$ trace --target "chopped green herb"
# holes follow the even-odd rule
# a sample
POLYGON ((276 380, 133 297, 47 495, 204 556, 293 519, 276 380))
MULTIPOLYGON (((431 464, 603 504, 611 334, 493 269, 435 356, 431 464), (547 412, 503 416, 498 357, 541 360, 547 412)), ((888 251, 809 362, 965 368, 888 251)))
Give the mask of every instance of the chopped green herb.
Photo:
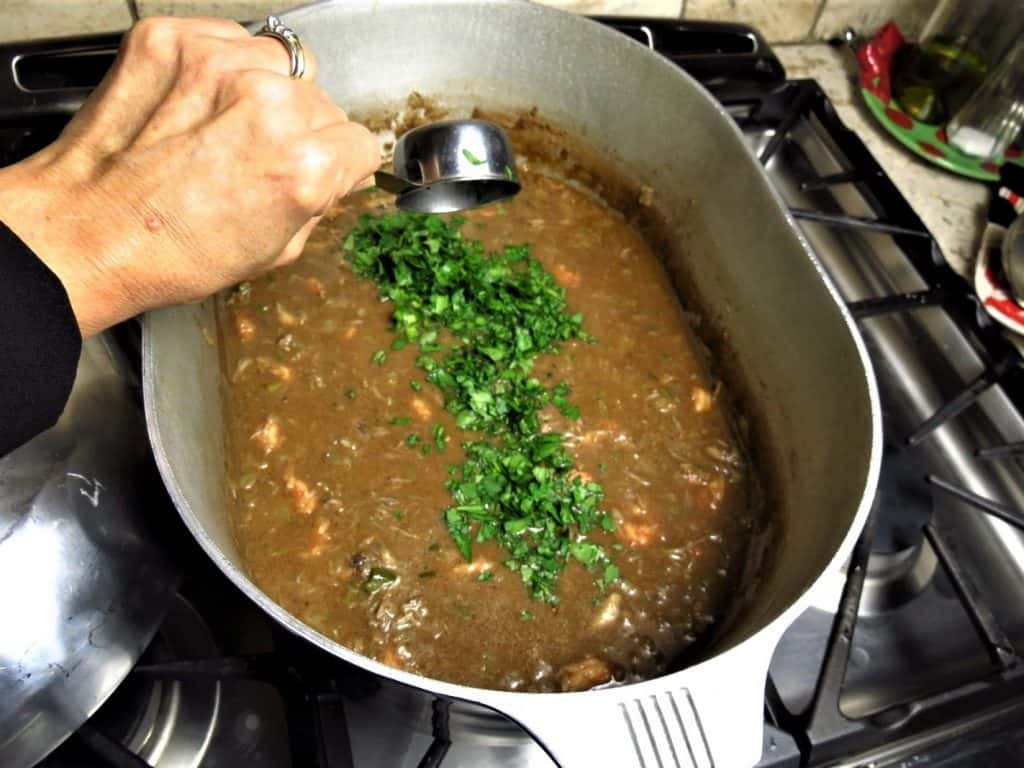
POLYGON ((496 207, 498 217, 499 216, 506 216, 506 209, 504 205, 498 204, 496 207))
POLYGON ((403 512, 399 509, 395 509, 393 512, 393 516, 396 521, 401 521, 403 518, 403 512))
POLYGON ((371 356, 371 362, 379 366, 383 366, 387 358, 386 354, 384 350, 378 350, 371 356))
POLYGON ((527 610, 523 610, 520 614, 520 619, 523 621, 529 621, 533 620, 533 614, 527 610))
POLYGON ((551 397, 551 401, 563 415, 572 420, 578 420, 580 416, 579 408, 568 401, 571 390, 566 382, 561 381, 552 388, 551 397))
POLYGON ((414 434, 410 434, 406 437, 405 442, 408 447, 415 447, 420 441, 419 435, 414 434))
POLYGON ((463 155, 471 164, 476 165, 481 165, 485 163, 485 160, 479 158, 467 148, 468 149, 463 149, 463 155))
MULTIPOLYGON (((556 353, 563 344, 572 340, 593 341, 582 329, 583 316, 569 312, 564 291, 524 245, 510 245, 493 254, 460 231, 463 220, 403 212, 362 218, 343 243, 344 256, 358 275, 376 282, 381 298, 393 305, 393 328, 397 338, 419 346, 417 364, 441 394, 459 429, 478 433, 465 445, 466 460, 446 481, 454 503, 443 514, 448 531, 465 560, 472 560, 472 543, 493 540, 506 551, 505 566, 517 573, 534 598, 555 605, 557 581, 571 559, 602 576, 594 581, 603 588, 610 559, 604 546, 589 537, 614 529, 612 519, 601 510, 603 487, 579 477, 561 434, 541 431, 540 411, 551 404, 571 420, 579 418, 579 409, 570 402, 571 390, 564 381, 549 387, 533 370, 538 355, 556 353)), ((422 453, 445 450, 449 438, 442 424, 432 427, 432 442, 418 440, 422 453)))
POLYGON ((597 466, 600 474, 604 474, 606 471, 606 465, 604 462, 600 462, 597 466))
POLYGON ((598 579, 598 584, 603 589, 620 578, 620 570, 615 564, 609 563, 604 567, 604 571, 602 577, 598 579))
POLYGON ((408 340, 404 338, 399 338, 392 343, 390 348, 394 351, 402 350, 408 344, 408 340))
POLYGON ((367 594, 372 594, 398 579, 396 572, 390 569, 382 567, 373 567, 370 572, 369 576, 363 584, 363 589, 367 594))
POLYGON ((411 389, 416 392, 420 392, 422 389, 422 384, 415 380, 411 380, 409 383, 411 389))
POLYGON ((446 431, 443 425, 439 424, 434 426, 432 433, 437 449, 437 450, 442 452, 445 450, 447 441, 446 431))
POLYGON ((515 181, 515 175, 513 170, 510 166, 506 165, 504 167, 504 175, 507 180, 511 181, 515 181))
POLYGON ((485 582, 491 580, 494 576, 493 570, 483 570, 477 577, 477 581, 481 582, 485 582))
POLYGON ((391 418, 388 423, 391 425, 403 426, 408 425, 412 423, 412 418, 405 416, 400 416, 391 418))

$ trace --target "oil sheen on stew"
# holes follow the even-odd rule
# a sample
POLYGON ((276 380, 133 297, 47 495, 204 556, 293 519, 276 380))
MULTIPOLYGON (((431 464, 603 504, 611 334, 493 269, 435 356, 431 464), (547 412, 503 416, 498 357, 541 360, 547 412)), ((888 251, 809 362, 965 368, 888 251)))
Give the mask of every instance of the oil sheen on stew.
POLYGON ((536 361, 537 376, 569 383, 581 418, 572 422, 552 408, 542 413, 543 430, 563 432, 579 471, 604 485, 603 509, 615 519, 615 531, 590 534, 608 549, 622 575, 602 591, 584 566, 571 562, 559 580, 557 607, 533 600, 518 575, 502 566, 503 552, 492 542, 475 544, 471 563, 461 557, 441 516, 452 500, 446 485, 448 466, 462 463, 461 433, 434 387, 425 382, 413 345, 388 353, 383 366, 377 352, 391 348, 390 304, 379 300, 375 285, 356 276, 342 258, 341 244, 361 213, 389 210, 390 198, 370 192, 351 198, 323 220, 298 263, 235 289, 220 306, 222 350, 228 389, 227 419, 233 531, 250 576, 269 596, 319 632, 358 652, 410 672, 471 686, 530 691, 575 690, 658 675, 724 616, 757 513, 751 502, 751 478, 717 386, 711 378, 665 270, 637 232, 617 212, 554 178, 526 172, 522 194, 510 202, 469 213, 461 231, 493 248, 524 242, 565 289, 570 311, 584 313, 583 327, 597 342, 572 341, 536 361), (445 452, 410 450, 408 435, 428 436, 437 423, 451 436, 445 452), (374 574, 387 574, 387 581, 366 589, 374 574))

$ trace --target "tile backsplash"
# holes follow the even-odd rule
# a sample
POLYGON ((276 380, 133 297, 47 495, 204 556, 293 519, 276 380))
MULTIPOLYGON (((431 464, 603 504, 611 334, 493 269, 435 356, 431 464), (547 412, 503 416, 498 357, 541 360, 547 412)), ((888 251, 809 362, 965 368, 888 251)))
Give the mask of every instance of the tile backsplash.
POLYGON ((125 0, 0 0, 0 42, 48 37, 57 37, 124 29, 132 23, 133 17, 125 0))
MULTIPOLYGON (((772 43, 805 42, 832 38, 849 25, 868 35, 889 19, 895 19, 908 38, 916 38, 938 0, 539 0, 547 4, 577 13, 725 20, 752 24, 772 43)), ((0 41, 90 33, 127 28, 135 17, 157 15, 210 15, 246 20, 253 20, 301 3, 288 0, 0 0, 0 41)))
POLYGON ((807 40, 810 36, 824 0, 685 0, 684 17, 688 18, 738 22, 748 24, 758 29, 768 42, 794 42, 807 40))
POLYGON ((827 0, 813 32, 813 39, 828 39, 838 36, 846 27, 852 27, 863 34, 869 34, 891 19, 895 21, 906 37, 916 38, 923 28, 938 3, 937 0, 827 0))

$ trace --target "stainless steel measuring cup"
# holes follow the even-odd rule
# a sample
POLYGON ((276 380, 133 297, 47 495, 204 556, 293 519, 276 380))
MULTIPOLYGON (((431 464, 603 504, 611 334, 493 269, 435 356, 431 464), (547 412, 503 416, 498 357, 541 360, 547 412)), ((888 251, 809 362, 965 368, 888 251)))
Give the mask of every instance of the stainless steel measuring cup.
POLYGON ((403 210, 434 213, 445 213, 471 209, 513 196, 520 190, 513 154, 508 138, 500 127, 487 121, 472 119, 461 119, 435 122, 417 128, 401 136, 395 144, 393 155, 393 173, 378 171, 375 175, 376 186, 397 196, 396 205, 403 210))

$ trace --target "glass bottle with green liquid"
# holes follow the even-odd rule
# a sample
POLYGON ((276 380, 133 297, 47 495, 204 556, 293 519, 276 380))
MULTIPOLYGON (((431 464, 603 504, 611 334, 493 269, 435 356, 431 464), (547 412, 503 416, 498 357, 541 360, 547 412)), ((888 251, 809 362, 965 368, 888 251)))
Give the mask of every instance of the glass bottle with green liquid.
POLYGON ((942 0, 924 28, 919 45, 906 45, 897 55, 893 63, 892 80, 893 95, 904 111, 920 122, 931 124, 944 124, 980 86, 989 70, 1024 31, 1024 0, 942 0))

